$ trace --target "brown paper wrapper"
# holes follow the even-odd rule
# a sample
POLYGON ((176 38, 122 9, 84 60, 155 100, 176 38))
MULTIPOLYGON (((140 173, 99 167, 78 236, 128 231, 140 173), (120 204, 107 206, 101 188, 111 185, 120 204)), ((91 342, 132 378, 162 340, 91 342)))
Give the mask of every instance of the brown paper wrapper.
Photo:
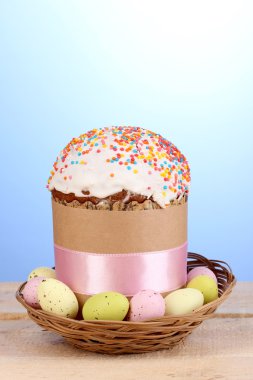
POLYGON ((54 238, 55 244, 76 251, 96 253, 130 253, 160 251, 176 247, 182 245, 187 239, 187 203, 179 205, 174 205, 164 209, 146 210, 131 212, 133 211, 123 211, 90 210, 84 209, 67 207, 59 203, 52 199, 54 238))

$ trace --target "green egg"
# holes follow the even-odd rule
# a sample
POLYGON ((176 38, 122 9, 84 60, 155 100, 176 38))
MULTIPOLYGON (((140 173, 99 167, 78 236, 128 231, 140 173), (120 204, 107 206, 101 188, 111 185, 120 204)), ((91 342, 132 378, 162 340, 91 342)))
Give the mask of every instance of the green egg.
POLYGON ((83 307, 82 313, 84 320, 115 320, 122 321, 125 317, 128 311, 129 307, 129 302, 127 298, 123 295, 116 292, 111 291, 109 292, 105 292, 97 294, 89 298, 85 303, 83 307))
POLYGON ((218 297, 218 287, 216 281, 212 278, 206 275, 199 275, 191 280, 187 285, 187 288, 192 288, 197 289, 202 292, 202 293, 204 297, 204 302, 205 304, 213 301, 217 299, 218 297))
POLYGON ((42 309, 42 310, 50 312, 57 315, 66 317, 71 318, 75 318, 78 312, 78 302, 76 297, 72 290, 66 285, 62 282, 55 279, 50 278, 42 281, 38 287, 38 291, 37 291, 39 303, 42 309))
POLYGON ((54 278, 54 279, 56 278, 56 274, 54 269, 47 267, 39 267, 37 268, 36 268, 30 273, 28 277, 28 281, 33 278, 38 277, 54 278))

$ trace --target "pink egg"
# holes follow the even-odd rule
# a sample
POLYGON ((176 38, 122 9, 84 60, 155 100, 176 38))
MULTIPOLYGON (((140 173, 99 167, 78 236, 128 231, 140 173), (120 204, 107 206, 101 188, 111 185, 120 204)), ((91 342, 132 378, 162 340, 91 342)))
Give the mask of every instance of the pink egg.
POLYGON ((142 290, 131 298, 130 302, 130 306, 129 321, 141 321, 161 317, 165 314, 165 302, 161 294, 152 290, 142 290))
POLYGON ((202 266, 198 267, 196 267, 189 272, 187 278, 187 282, 191 281, 194 278, 200 275, 206 275, 214 279, 216 282, 217 284, 217 279, 215 275, 209 268, 202 266))
POLYGON ((27 282, 22 292, 23 297, 26 303, 34 308, 39 309, 40 307, 38 300, 37 291, 37 289, 41 282, 47 278, 45 277, 36 277, 34 278, 33 278, 27 282))

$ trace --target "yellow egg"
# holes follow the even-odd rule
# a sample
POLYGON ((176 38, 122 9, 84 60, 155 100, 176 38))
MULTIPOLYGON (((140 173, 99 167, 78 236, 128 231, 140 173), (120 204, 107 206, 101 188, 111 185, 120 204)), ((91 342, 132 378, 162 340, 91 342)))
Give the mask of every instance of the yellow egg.
POLYGON ((187 288, 191 288, 198 289, 203 294, 204 298, 204 302, 205 304, 215 300, 218 298, 218 287, 216 281, 212 278, 206 275, 199 275, 191 280, 187 285, 187 288))
POLYGON ((182 315, 190 313, 200 307, 204 305, 204 299, 203 295, 199 290, 187 288, 183 288, 185 289, 180 289, 173 292, 169 294, 165 297, 165 315, 182 315))
POLYGON ((123 295, 119 293, 115 292, 103 292, 105 293, 100 293, 93 296, 88 299, 84 304, 82 312, 84 320, 115 320, 122 321, 125 317, 128 311, 129 307, 129 302, 127 298, 123 295))
POLYGON ((28 277, 28 281, 33 278, 38 277, 55 278, 56 278, 56 274, 54 269, 47 267, 40 267, 36 268, 30 273, 28 277))
POLYGON ((47 311, 53 313, 57 315, 71 318, 75 318, 78 312, 78 303, 77 299, 75 295, 69 287, 60 281, 50 278, 42 281, 38 288, 38 299, 42 310, 47 311))

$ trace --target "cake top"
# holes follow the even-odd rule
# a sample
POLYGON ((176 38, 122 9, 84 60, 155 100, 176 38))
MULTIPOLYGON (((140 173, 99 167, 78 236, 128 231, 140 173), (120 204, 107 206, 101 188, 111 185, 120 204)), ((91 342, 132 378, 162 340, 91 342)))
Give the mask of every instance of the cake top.
POLYGON ((88 194, 99 198, 103 198, 124 190, 150 197, 164 208, 174 199, 180 199, 189 192, 190 176, 190 170, 186 158, 173 144, 158 134, 138 127, 115 126, 91 130, 71 140, 65 148, 61 151, 54 164, 47 186, 50 191, 54 189, 66 194, 73 193, 80 198, 88 194))

